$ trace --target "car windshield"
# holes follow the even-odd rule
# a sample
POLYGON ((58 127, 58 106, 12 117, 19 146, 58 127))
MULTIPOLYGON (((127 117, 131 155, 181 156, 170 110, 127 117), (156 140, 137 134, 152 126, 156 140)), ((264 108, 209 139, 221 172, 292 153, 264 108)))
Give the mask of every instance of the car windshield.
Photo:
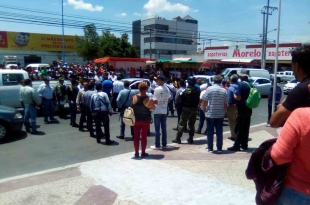
POLYGON ((209 84, 210 82, 208 78, 199 77, 204 83, 209 84))
POLYGON ((221 75, 225 76, 231 71, 229 69, 225 69, 221 74, 221 75))

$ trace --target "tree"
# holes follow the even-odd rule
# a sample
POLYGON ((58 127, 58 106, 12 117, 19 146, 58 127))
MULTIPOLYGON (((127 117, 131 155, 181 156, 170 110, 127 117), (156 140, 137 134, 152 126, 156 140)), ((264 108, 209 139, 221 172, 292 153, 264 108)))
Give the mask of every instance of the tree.
POLYGON ((128 34, 124 33, 118 38, 108 30, 103 31, 101 36, 98 35, 96 28, 94 24, 89 24, 84 27, 84 37, 78 37, 78 52, 80 56, 89 61, 101 57, 131 57, 135 58, 140 57, 135 47, 129 43, 129 39, 128 34))
POLYGON ((128 34, 124 33, 125 34, 122 34, 120 38, 117 37, 113 34, 108 31, 103 31, 102 35, 100 39, 99 54, 100 56, 119 57, 130 57, 135 58, 139 57, 138 53, 134 46, 129 43, 128 40, 128 34))
POLYGON ((85 60, 90 61, 95 59, 99 57, 98 53, 99 49, 99 41, 100 39, 98 34, 96 30, 96 28, 94 24, 89 24, 84 27, 84 36, 82 37, 77 37, 78 47, 78 54, 85 60))

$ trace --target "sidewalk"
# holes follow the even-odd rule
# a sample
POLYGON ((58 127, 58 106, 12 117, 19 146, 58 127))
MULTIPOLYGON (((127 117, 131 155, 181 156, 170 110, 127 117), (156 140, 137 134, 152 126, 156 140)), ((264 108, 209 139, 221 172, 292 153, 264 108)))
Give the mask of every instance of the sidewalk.
MULTIPOLYGON (((254 205, 255 188, 253 182, 246 179, 244 173, 249 158, 253 150, 265 140, 276 136, 276 130, 262 126, 251 127, 249 151, 236 153, 225 151, 221 154, 214 154, 206 152, 206 139, 195 140, 195 145, 181 144, 170 144, 166 150, 149 150, 150 157, 142 160, 132 159, 133 152, 125 154, 78 164, 23 176, 0 180, 0 200, 2 205, 46 204, 59 205, 69 205, 73 204, 80 205, 96 204, 101 205, 162 205, 182 205, 203 204, 226 205, 254 205)), ((228 134, 224 134, 224 151, 233 144, 227 139, 228 134)), ((188 139, 184 133, 183 140, 188 139)))

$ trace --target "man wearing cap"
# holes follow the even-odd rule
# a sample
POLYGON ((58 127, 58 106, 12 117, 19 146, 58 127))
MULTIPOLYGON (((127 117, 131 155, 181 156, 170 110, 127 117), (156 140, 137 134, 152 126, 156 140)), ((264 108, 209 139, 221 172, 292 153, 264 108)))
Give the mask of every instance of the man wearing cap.
POLYGON ((161 147, 160 140, 160 128, 161 126, 162 134, 162 147, 166 147, 167 145, 167 107, 168 103, 170 100, 170 93, 169 89, 165 86, 164 85, 165 81, 165 77, 161 74, 161 75, 157 76, 157 83, 158 87, 156 88, 154 92, 155 104, 156 106, 154 112, 154 123, 156 135, 155 140, 155 145, 151 146, 152 149, 158 149, 161 147))
POLYGON ((52 103, 53 95, 53 89, 50 85, 50 83, 49 78, 44 78, 44 83, 40 85, 40 86, 38 89, 38 93, 42 100, 43 109, 44 121, 45 123, 56 122, 57 122, 53 115, 54 111, 53 102, 52 103), (49 122, 48 118, 49 116, 50 120, 49 122))
POLYGON ((233 151, 240 151, 240 147, 244 150, 248 150, 248 141, 250 125, 251 120, 252 110, 251 108, 247 107, 246 102, 247 99, 250 93, 250 88, 248 80, 250 76, 248 75, 249 71, 246 69, 242 69, 239 75, 241 79, 241 81, 235 94, 234 93, 234 97, 237 101, 236 106, 237 104, 238 113, 237 120, 236 137, 234 145, 232 147, 228 148, 228 150, 233 151))
POLYGON ((84 131, 83 129, 83 125, 86 121, 87 112, 85 104, 83 100, 83 95, 88 89, 88 83, 86 82, 85 81, 83 85, 84 87, 84 88, 79 90, 78 95, 76 100, 77 108, 81 113, 79 123, 79 131, 83 132, 84 131))
POLYGON ((55 87, 56 99, 58 104, 58 108, 59 118, 62 119, 66 119, 67 115, 66 114, 65 108, 64 110, 66 91, 66 86, 64 84, 64 78, 62 77, 58 79, 60 80, 59 81, 55 87))
POLYGON ((195 86, 196 80, 195 78, 191 76, 187 79, 188 83, 188 86, 184 91, 179 97, 182 99, 183 103, 183 108, 180 121, 179 122, 178 126, 178 130, 176 134, 176 139, 171 142, 181 144, 181 138, 183 134, 184 129, 188 122, 189 132, 189 137, 186 141, 190 144, 194 143, 193 139, 195 130, 195 125, 197 112, 197 108, 199 104, 200 90, 200 89, 195 86))

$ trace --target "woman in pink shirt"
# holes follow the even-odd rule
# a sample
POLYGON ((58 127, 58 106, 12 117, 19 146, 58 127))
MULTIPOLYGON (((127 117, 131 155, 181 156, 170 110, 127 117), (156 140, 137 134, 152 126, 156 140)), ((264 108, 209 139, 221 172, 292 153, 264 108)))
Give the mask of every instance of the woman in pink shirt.
POLYGON ((287 173, 287 177, 285 181, 285 187, 276 205, 310 205, 310 108, 299 108, 292 112, 281 131, 281 132, 277 141, 272 147, 271 156, 278 166, 279 165, 289 163, 289 165, 287 173))

